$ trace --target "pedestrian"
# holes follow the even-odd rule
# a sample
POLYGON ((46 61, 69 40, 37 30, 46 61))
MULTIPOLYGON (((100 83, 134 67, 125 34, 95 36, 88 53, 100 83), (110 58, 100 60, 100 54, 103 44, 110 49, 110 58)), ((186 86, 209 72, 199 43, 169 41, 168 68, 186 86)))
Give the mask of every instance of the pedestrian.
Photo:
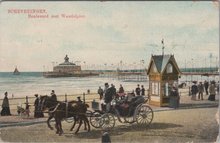
POLYGON ((141 90, 139 86, 139 85, 138 83, 136 90, 135 88, 136 95, 140 95, 141 90))
POLYGON ((201 95, 201 100, 203 100, 203 97, 204 87, 201 81, 198 86, 198 98, 200 101, 200 97, 201 95))
POLYGON ((125 96, 125 94, 124 89, 121 83, 119 89, 117 96, 118 99, 120 97, 122 100, 125 96))
POLYGON ((107 90, 108 90, 109 86, 109 84, 107 83, 104 84, 103 96, 102 100, 100 102, 102 111, 105 111, 106 109, 106 101, 105 103, 106 98, 105 98, 107 90))
POLYGON ((208 98, 208 100, 213 101, 215 101, 216 90, 215 89, 215 85, 214 81, 212 81, 210 86, 209 87, 209 94, 210 94, 208 98))
POLYGON ((106 105, 106 112, 109 112, 111 107, 111 102, 113 98, 114 93, 116 90, 113 85, 113 83, 111 87, 112 88, 108 88, 108 84, 107 86, 106 93, 105 91, 105 96, 104 100, 106 105))
POLYGON ((34 104, 35 108, 34 113, 34 117, 37 118, 44 117, 44 115, 41 108, 40 100, 38 94, 35 94, 36 99, 35 100, 34 104))
POLYGON ((103 90, 100 85, 99 88, 97 92, 100 96, 100 101, 103 97, 104 91, 103 90))
POLYGON ((9 116, 12 114, 10 113, 9 100, 7 96, 8 96, 7 90, 4 94, 5 96, 2 103, 2 107, 1 116, 9 116))
POLYGON ((145 89, 143 85, 141 85, 141 95, 144 96, 145 96, 145 89))
POLYGON ((192 87, 191 86, 191 91, 192 95, 191 100, 196 100, 196 95, 198 92, 198 88, 195 81, 194 80, 192 87))
POLYGON ((34 117, 37 118, 39 117, 39 99, 38 94, 33 95, 36 97, 34 104, 35 108, 34 113, 34 117))
POLYGON ((25 110, 28 117, 30 116, 30 106, 27 101, 26 104, 25 110))
POLYGON ((51 98, 53 101, 57 101, 57 97, 54 90, 52 90, 51 94, 51 98))
POLYGON ((103 131, 102 138, 101 142, 104 143, 111 143, 111 140, 108 132, 107 131, 103 131))
POLYGON ((208 93, 209 81, 208 83, 205 79, 204 84, 206 95, 208 95, 208 93))
POLYGON ((179 95, 177 88, 173 86, 170 92, 170 105, 171 107, 176 109, 177 108, 179 107, 180 96, 179 95))
POLYGON ((124 93, 124 89, 122 85, 123 84, 120 84, 119 93, 124 93))
MULTIPOLYGON (((219 109, 218 109, 215 115, 215 118, 218 124, 219 127, 219 116, 220 112, 219 114, 219 109)), ((216 141, 216 143, 219 143, 220 139, 219 141, 219 136, 218 134, 216 141)))
POLYGON ((111 90, 112 97, 114 97, 116 94, 116 89, 114 84, 111 84, 110 90, 111 90))
POLYGON ((83 103, 83 101, 82 101, 80 96, 78 96, 77 99, 77 104, 79 105, 83 103))

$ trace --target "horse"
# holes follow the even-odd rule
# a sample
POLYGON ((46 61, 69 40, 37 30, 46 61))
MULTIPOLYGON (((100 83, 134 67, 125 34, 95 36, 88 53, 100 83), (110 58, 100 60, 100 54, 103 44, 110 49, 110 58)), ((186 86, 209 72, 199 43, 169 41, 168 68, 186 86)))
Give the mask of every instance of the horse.
POLYGON ((84 103, 79 103, 76 101, 71 101, 67 103, 62 102, 58 101, 54 102, 49 96, 43 96, 45 97, 41 97, 41 104, 42 110, 49 109, 49 117, 47 121, 48 127, 51 129, 49 122, 53 117, 55 118, 55 122, 56 122, 55 126, 57 130, 57 132, 60 136, 63 132, 61 122, 64 118, 74 117, 74 123, 70 130, 71 132, 75 126, 77 121, 79 120, 79 126, 75 133, 76 134, 78 133, 80 126, 81 128, 82 121, 84 121, 85 130, 87 130, 86 125, 87 123, 88 127, 88 133, 90 130, 90 125, 88 119, 86 115, 87 107, 88 109, 89 105, 84 103), (73 106, 71 105, 75 103, 75 105, 73 106), (67 105, 68 103, 68 107, 67 105))
POLYGON ((54 119, 54 114, 52 112, 55 108, 58 103, 58 101, 51 100, 53 99, 49 96, 45 95, 46 96, 40 96, 40 107, 41 111, 45 111, 47 109, 49 111, 48 114, 49 116, 47 120, 47 124, 48 128, 51 128, 49 129, 53 130, 53 128, 50 124, 50 121, 53 117, 54 119))

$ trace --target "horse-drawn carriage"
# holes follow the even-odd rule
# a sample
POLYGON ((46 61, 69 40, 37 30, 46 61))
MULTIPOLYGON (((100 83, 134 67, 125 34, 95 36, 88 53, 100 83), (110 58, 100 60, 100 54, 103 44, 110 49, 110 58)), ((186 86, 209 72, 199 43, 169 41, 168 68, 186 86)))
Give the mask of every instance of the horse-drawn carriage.
POLYGON ((150 125, 153 119, 153 111, 151 107, 146 104, 145 104, 148 100, 148 98, 144 96, 135 96, 137 97, 129 96, 129 94, 126 98, 122 99, 113 99, 111 103, 111 107, 109 111, 106 111, 105 107, 103 110, 95 109, 94 110, 91 115, 90 118, 90 123, 93 127, 98 128, 110 129, 114 127, 115 125, 115 117, 117 117, 118 121, 122 123, 129 123, 131 124, 136 122, 137 124, 150 125))
POLYGON ((55 118, 56 125, 57 131, 60 135, 63 133, 61 122, 63 120, 70 122, 74 121, 74 123, 71 129, 71 131, 74 127, 76 123, 76 121, 79 121, 79 125, 75 133, 77 133, 83 122, 86 130, 88 125, 88 131, 90 131, 90 127, 89 122, 93 127, 98 128, 110 129, 114 127, 115 125, 115 116, 122 123, 128 123, 132 124, 132 123, 136 122, 139 124, 148 125, 152 122, 153 118, 153 111, 151 107, 146 104, 145 104, 148 100, 149 99, 143 96, 139 96, 133 97, 133 94, 130 98, 130 96, 126 96, 126 98, 120 99, 117 98, 112 100, 110 109, 108 112, 104 107, 102 110, 96 109, 93 110, 95 111, 86 110, 89 106, 85 103, 79 104, 78 103, 74 101, 74 106, 68 102, 63 102, 55 101, 57 102, 52 101, 50 97, 47 96, 41 97, 41 104, 43 111, 46 107, 48 109, 52 109, 52 110, 48 112, 50 113, 47 122, 49 128, 52 129, 52 128, 49 123, 49 121, 53 118, 55 118))

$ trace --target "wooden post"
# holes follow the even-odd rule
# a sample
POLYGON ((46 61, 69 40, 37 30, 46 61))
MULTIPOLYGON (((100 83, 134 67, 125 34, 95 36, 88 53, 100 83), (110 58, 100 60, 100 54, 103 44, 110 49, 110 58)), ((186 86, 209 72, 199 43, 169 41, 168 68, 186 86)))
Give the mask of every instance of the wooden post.
POLYGON ((83 101, 85 104, 85 93, 83 91, 83 101))
POLYGON ((27 116, 29 117, 29 109, 28 96, 26 96, 26 108, 25 106, 27 116))
POLYGON ((67 94, 65 92, 65 102, 67 102, 67 94))
POLYGON ((26 107, 28 104, 28 96, 26 96, 26 107))

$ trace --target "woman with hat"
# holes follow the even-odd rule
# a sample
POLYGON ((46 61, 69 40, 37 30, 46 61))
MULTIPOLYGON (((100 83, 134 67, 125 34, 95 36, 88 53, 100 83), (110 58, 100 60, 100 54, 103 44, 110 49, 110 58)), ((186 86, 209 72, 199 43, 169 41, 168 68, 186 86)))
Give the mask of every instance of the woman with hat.
POLYGON ((37 118, 44 117, 44 115, 41 109, 40 101, 38 95, 39 94, 35 94, 36 99, 35 100, 34 104, 35 108, 34 113, 34 117, 37 118))
POLYGON ((213 101, 215 101, 216 90, 215 89, 215 83, 216 82, 212 81, 210 87, 209 85, 209 90, 210 96, 209 94, 208 100, 213 101))
POLYGON ((3 100, 2 107, 1 116, 4 116, 11 115, 10 110, 8 96, 7 98, 8 93, 6 91, 4 95, 5 95, 5 96, 3 100))
POLYGON ((38 94, 33 95, 36 97, 34 104, 35 108, 34 113, 34 117, 37 118, 39 117, 39 111, 38 113, 39 105, 39 101, 38 94))

